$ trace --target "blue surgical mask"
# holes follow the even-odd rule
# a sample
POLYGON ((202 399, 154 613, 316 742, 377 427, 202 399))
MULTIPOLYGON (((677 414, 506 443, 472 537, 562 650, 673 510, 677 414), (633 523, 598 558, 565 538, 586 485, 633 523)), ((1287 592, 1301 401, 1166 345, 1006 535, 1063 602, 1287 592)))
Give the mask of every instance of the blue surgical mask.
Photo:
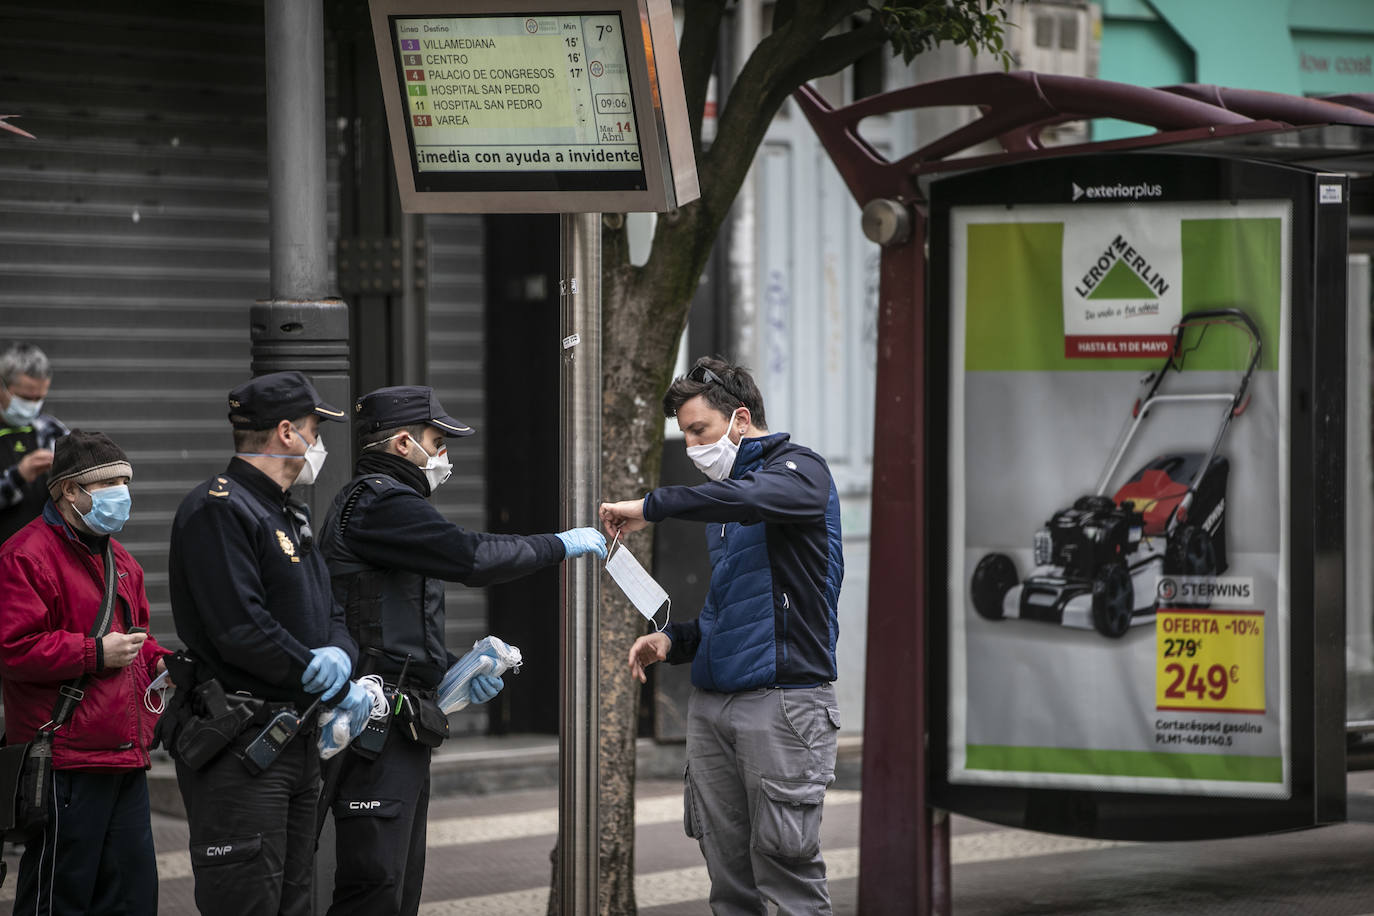
POLYGON ((29 424, 38 417, 43 403, 42 399, 36 400, 28 400, 11 394, 9 404, 3 412, 7 420, 15 426, 23 426, 29 424))
POLYGON ((109 535, 120 531, 130 516, 131 498, 128 486, 123 484, 99 489, 93 492, 80 488, 93 500, 90 512, 82 514, 77 510, 82 520, 93 532, 103 535, 109 535))

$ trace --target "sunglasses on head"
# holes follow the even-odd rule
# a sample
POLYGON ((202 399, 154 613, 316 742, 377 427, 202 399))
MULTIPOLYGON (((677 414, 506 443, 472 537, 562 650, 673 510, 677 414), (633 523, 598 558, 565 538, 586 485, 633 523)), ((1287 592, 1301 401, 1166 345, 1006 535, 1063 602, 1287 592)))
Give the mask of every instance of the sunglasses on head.
POLYGON ((743 400, 730 385, 704 365, 696 365, 688 374, 686 378, 704 384, 715 384, 721 387, 733 398, 743 404, 743 400))

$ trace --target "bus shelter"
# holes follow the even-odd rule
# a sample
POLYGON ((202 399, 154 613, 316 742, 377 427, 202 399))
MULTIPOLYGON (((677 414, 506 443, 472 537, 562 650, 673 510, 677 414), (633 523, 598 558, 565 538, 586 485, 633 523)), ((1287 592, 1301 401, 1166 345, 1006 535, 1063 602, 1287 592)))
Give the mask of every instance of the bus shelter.
POLYGON ((901 699, 866 705, 859 907, 866 914, 950 909, 948 811, 1054 833, 1129 839, 1177 839, 1261 833, 1343 820, 1347 739, 1363 727, 1346 718, 1346 391, 1347 307, 1346 260, 1351 221, 1371 214, 1374 97, 1312 99, 1212 86, 1138 87, 1098 80, 1020 72, 961 77, 900 89, 834 110, 807 86, 795 96, 863 211, 864 232, 881 246, 869 627, 866 695, 901 699), (863 119, 910 108, 976 105, 978 118, 898 159, 885 158, 862 138, 863 119), (1049 148, 1039 138, 1048 125, 1104 116, 1154 128, 1142 137, 1049 148))

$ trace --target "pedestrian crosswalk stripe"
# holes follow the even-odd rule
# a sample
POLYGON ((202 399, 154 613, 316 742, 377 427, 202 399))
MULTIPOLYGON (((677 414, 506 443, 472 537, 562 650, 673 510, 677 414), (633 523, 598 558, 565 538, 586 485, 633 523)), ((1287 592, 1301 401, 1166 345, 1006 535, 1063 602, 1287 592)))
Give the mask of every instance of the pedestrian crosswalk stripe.
MULTIPOLYGON (((1101 849, 1126 844, 1013 830, 997 830, 956 836, 951 839, 951 861, 956 865, 1101 849)), ((543 916, 547 911, 549 890, 546 886, 518 891, 424 903, 419 910, 420 916, 543 916)), ((708 900, 710 880, 703 865, 637 875, 635 881, 636 904, 640 909, 708 900)), ((857 846, 823 850, 828 880, 832 882, 858 877, 859 851, 857 846)), ((833 803, 828 794, 827 804, 833 803)))
MULTIPOLYGON (((558 833, 558 809, 542 809, 529 812, 488 816, 436 819, 430 820, 427 832, 427 844, 429 848, 527 838, 558 833)), ((671 823, 682 818, 682 797, 678 795, 637 798, 635 808, 635 822, 637 826, 671 823)), ((850 790, 832 790, 827 792, 825 805, 830 806, 859 803, 861 792, 850 790)))
MULTIPOLYGON (((1013 830, 993 830, 954 836, 951 841, 951 863, 957 865, 1092 850, 1127 844, 1013 830)), ((427 847, 433 848, 556 835, 558 826, 558 808, 547 808, 523 813, 470 817, 441 818, 430 821, 427 847)), ((426 916, 542 916, 547 910, 548 886, 523 890, 425 903, 419 911, 426 916)), ((641 908, 708 899, 709 882, 704 865, 636 875, 636 899, 641 908)), ((672 795, 636 799, 636 826, 649 826, 676 821, 682 817, 681 796, 672 795)), ((830 881, 858 876, 858 847, 823 850, 830 881)), ((190 854, 180 850, 157 855, 159 882, 191 877, 190 854)), ((826 795, 826 806, 857 804, 862 797, 859 791, 831 790, 826 795)), ((0 901, 13 901, 13 881, 0 888, 0 901)))
MULTIPOLYGON (((521 813, 470 817, 439 818, 430 820, 427 831, 427 848, 437 848, 557 835, 559 813, 556 807, 521 813)), ((636 798, 635 820, 637 827, 674 822, 682 818, 682 797, 677 795, 636 798)), ((157 858, 159 882, 189 877, 192 873, 189 853, 183 851, 160 853, 157 858)), ((826 805, 831 806, 858 803, 861 797, 860 791, 831 789, 826 796, 826 805)), ((0 890, 0 901, 13 900, 13 882, 7 882, 0 890)))

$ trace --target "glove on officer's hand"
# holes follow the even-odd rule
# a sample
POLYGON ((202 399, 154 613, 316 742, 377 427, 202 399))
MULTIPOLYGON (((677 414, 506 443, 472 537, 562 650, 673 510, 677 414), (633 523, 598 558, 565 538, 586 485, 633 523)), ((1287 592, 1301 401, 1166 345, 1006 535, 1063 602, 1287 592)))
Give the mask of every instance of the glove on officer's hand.
POLYGON ((370 716, 373 703, 373 697, 371 693, 356 682, 349 682, 349 687, 346 695, 339 703, 337 708, 349 716, 350 734, 351 738, 356 738, 362 731, 370 716))
POLYGON ((565 547, 567 560, 591 553, 595 553, 598 557, 605 558, 607 552, 604 534, 594 528, 582 527, 561 532, 556 535, 565 547))
POLYGON ((483 704, 494 698, 504 688, 504 682, 501 678, 488 675, 475 675, 468 686, 471 704, 483 704))
POLYGON ((302 676, 302 682, 305 690, 309 693, 321 693, 321 699, 330 700, 348 680, 351 670, 351 664, 347 654, 343 649, 333 646, 326 646, 310 650, 314 657, 302 676))

